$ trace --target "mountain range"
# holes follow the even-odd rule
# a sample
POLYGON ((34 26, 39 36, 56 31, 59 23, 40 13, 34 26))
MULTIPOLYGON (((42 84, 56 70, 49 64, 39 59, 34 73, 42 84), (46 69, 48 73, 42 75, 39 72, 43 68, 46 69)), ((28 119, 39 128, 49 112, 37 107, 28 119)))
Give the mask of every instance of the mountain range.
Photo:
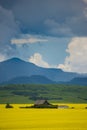
POLYGON ((6 83, 11 84, 11 83, 15 84, 16 82, 17 84, 24 83, 29 83, 33 84, 31 83, 44 84, 52 84, 62 82, 72 82, 74 78, 80 77, 82 76, 83 78, 83 75, 76 73, 68 72, 64 72, 64 71, 60 69, 48 68, 43 68, 35 65, 35 64, 28 62, 22 60, 18 58, 14 58, 1 62, 0 63, 0 83, 6 83))

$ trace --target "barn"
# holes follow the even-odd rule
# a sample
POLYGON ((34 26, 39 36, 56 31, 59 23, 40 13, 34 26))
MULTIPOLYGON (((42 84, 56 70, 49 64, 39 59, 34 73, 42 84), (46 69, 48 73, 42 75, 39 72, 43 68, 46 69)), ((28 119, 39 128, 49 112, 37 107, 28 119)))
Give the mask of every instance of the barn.
POLYGON ((35 100, 37 101, 33 104, 36 105, 50 105, 50 103, 46 100, 35 100))
POLYGON ((58 106, 57 105, 53 105, 51 104, 46 100, 36 100, 36 101, 32 107, 37 108, 57 108, 58 106))

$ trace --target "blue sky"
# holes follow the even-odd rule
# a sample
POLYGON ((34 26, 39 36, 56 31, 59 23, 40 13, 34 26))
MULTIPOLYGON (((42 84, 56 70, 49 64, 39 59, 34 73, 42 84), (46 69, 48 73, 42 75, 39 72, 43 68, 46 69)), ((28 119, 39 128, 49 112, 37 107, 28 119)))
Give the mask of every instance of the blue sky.
POLYGON ((65 71, 69 71, 83 73, 87 73, 87 19, 87 0, 14 0, 0 0, 0 61, 6 60, 6 59, 14 57, 18 57, 26 61, 32 62, 39 66, 51 68, 60 68, 64 70, 65 71))

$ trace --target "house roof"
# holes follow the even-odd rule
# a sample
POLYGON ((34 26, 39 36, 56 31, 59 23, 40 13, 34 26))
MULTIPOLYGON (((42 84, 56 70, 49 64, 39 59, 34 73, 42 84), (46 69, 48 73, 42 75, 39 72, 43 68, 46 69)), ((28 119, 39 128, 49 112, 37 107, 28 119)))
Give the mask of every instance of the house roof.
POLYGON ((35 105, 40 105, 45 103, 46 102, 48 101, 46 100, 37 100, 35 103, 35 105))

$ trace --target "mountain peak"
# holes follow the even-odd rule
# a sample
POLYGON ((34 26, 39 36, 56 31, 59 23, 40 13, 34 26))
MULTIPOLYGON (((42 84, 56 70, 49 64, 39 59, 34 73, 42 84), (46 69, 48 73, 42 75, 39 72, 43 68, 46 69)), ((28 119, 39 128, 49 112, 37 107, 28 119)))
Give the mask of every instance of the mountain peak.
POLYGON ((21 60, 21 59, 17 57, 13 57, 13 58, 10 59, 12 60, 21 60))
POLYGON ((8 60, 17 61, 24 61, 19 58, 15 57, 14 57, 8 60))
POLYGON ((12 58, 5 61, 6 62, 24 62, 22 59, 15 57, 12 58))

